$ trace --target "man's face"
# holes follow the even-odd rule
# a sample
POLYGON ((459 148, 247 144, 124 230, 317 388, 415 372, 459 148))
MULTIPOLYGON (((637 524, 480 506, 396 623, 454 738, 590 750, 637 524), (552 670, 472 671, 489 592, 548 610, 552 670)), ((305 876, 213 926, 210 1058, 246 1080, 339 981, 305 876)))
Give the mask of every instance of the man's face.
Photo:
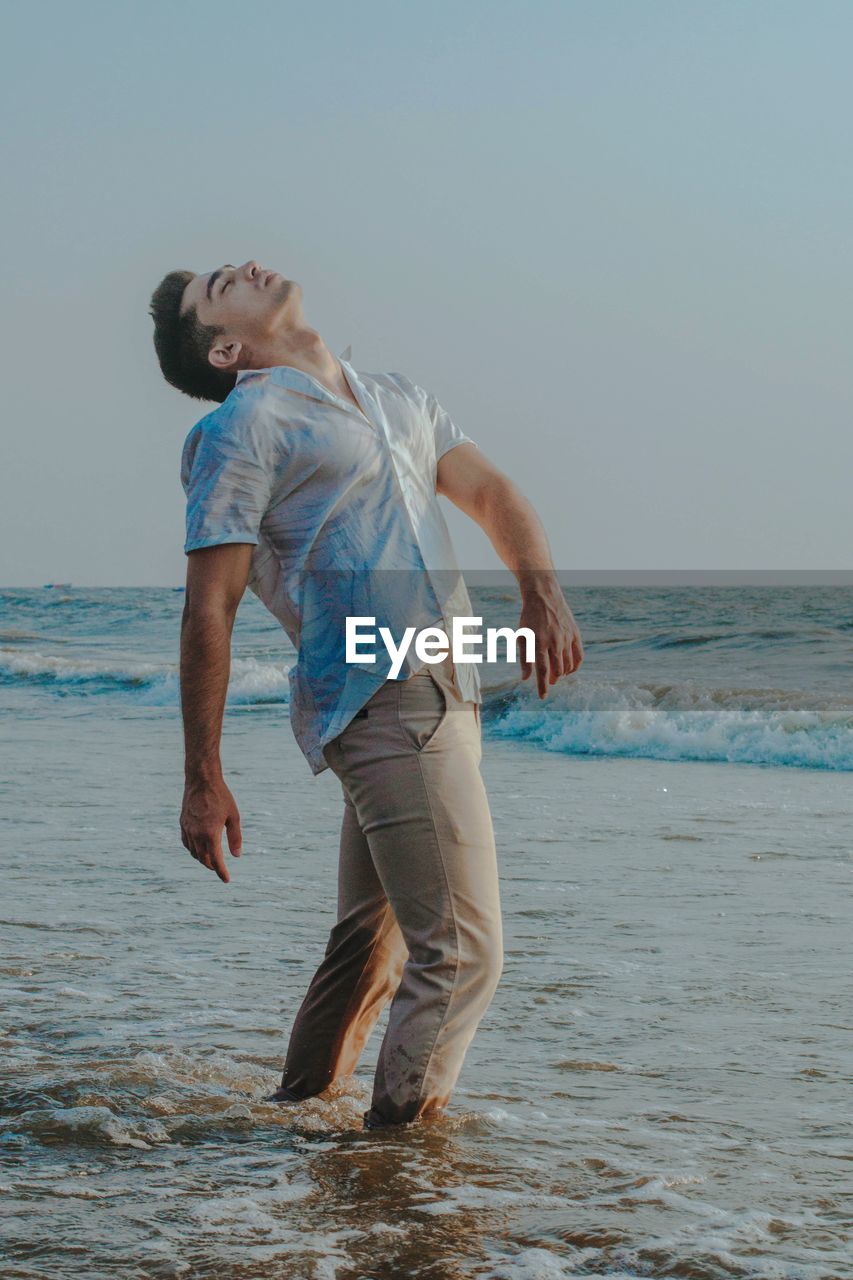
POLYGON ((184 290, 181 311, 194 305, 201 324, 223 329, 223 339, 231 339, 250 347, 255 342, 268 340, 284 327, 299 319, 301 307, 301 286, 278 273, 261 267, 254 259, 237 267, 227 264, 193 279, 184 290))

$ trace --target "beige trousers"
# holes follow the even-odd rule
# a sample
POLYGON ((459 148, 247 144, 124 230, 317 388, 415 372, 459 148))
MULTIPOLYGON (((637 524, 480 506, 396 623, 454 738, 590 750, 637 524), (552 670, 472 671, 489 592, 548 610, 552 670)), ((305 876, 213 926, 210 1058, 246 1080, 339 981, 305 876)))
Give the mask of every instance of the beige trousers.
POLYGON ((478 704, 459 700, 448 661, 402 681, 389 681, 370 699, 365 710, 325 750, 327 761, 342 783, 345 802, 340 844, 337 920, 291 1031, 280 1095, 295 1100, 320 1093, 338 1077, 352 1074, 381 1009, 391 1000, 387 1029, 380 1049, 370 1110, 363 1114, 366 1129, 402 1123, 439 1111, 448 1103, 467 1049, 496 989, 503 965, 502 923, 494 833, 481 771, 481 733, 478 704))

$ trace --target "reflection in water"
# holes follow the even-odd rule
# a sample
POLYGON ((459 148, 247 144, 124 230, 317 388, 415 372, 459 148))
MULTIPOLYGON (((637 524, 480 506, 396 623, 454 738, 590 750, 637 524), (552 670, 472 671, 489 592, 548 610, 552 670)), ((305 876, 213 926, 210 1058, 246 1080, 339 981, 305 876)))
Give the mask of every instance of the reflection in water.
POLYGON ((323 1212, 332 1221, 354 1224, 358 1233, 348 1249, 348 1261, 338 1275, 343 1278, 369 1275, 377 1280, 395 1280, 402 1275, 441 1276, 454 1280, 469 1275, 469 1261, 487 1255, 486 1237, 500 1234, 504 1216, 499 1207, 456 1205, 452 1198, 453 1190, 470 1185, 487 1176, 454 1134, 454 1124, 443 1119, 426 1119, 399 1132, 386 1131, 354 1135, 334 1150, 312 1156, 309 1175, 322 1195, 323 1212))

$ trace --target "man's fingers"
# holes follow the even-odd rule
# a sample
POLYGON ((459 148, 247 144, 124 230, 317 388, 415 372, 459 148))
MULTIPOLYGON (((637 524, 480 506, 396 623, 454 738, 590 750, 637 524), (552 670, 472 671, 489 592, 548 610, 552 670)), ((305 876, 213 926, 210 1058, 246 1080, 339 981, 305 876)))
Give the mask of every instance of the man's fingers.
POLYGON ((195 845, 191 837, 186 836, 183 841, 185 847, 190 853, 193 858, 200 861, 195 845))
POLYGON ((544 627, 536 637, 533 663, 519 654, 519 661, 522 680, 527 680, 535 669, 539 699, 544 699, 550 686, 556 683, 560 678, 577 670, 583 660, 583 648, 579 633, 570 625, 556 629, 557 633, 550 627, 544 627))
POLYGON ((196 843, 199 859, 209 870, 214 871, 225 884, 231 880, 225 864, 221 841, 221 831, 214 835, 209 833, 199 839, 196 843))
POLYGON ((538 692, 540 699, 544 698, 547 692, 549 671, 548 668, 548 657, 547 650, 539 650, 536 656, 536 671, 538 692))
POLYGON ((236 808, 228 817, 226 821, 226 830, 229 850, 233 857, 237 857, 241 856, 242 848, 242 838, 240 817, 236 808))
MULTIPOLYGON (((215 861, 217 854, 217 847, 220 841, 209 834, 197 837, 195 843, 196 855, 199 861, 203 863, 209 870, 215 870, 215 861)), ((221 848, 219 851, 221 857, 221 848)))
POLYGON ((225 864, 224 856, 221 846, 221 839, 206 833, 184 842, 193 857, 208 869, 215 872, 224 883, 230 883, 230 877, 225 864))
POLYGON ((223 782, 208 784, 187 779, 180 819, 182 842, 195 859, 226 883, 231 879, 225 864, 223 828, 226 832, 229 850, 233 856, 240 856, 242 843, 240 816, 234 797, 223 782))
POLYGON ((564 639, 561 659, 562 675, 568 675, 577 670, 583 660, 583 648, 579 635, 575 633, 564 639))
POLYGON ((230 876, 225 863, 224 855, 220 847, 213 857, 212 864, 212 868, 224 883, 230 883, 230 876))

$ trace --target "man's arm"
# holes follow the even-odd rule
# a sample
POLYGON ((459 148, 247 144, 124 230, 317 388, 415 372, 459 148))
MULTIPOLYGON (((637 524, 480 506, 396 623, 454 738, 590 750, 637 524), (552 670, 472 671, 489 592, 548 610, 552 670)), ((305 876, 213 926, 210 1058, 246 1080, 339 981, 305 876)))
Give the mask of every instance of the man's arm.
POLYGON ((223 779, 220 757, 220 738, 230 670, 230 643, 236 611, 246 588, 254 545, 243 543, 228 543, 193 551, 188 554, 186 592, 180 643, 180 679, 185 748, 185 787, 181 820, 182 842, 196 860, 215 872, 224 883, 230 880, 222 849, 222 832, 224 826, 232 856, 241 856, 240 816, 234 798, 223 779))
MULTIPOLYGON (((479 525, 490 539, 502 561, 510 568, 519 583, 522 596, 522 611, 519 625, 530 627, 535 634, 535 663, 539 696, 544 699, 549 684, 577 669, 583 660, 583 646, 579 630, 557 579, 544 529, 534 509, 515 484, 492 464, 473 443, 462 443, 449 450, 438 460, 436 488, 479 525)), ((521 659, 522 678, 527 679, 532 669, 531 664, 521 659)))

